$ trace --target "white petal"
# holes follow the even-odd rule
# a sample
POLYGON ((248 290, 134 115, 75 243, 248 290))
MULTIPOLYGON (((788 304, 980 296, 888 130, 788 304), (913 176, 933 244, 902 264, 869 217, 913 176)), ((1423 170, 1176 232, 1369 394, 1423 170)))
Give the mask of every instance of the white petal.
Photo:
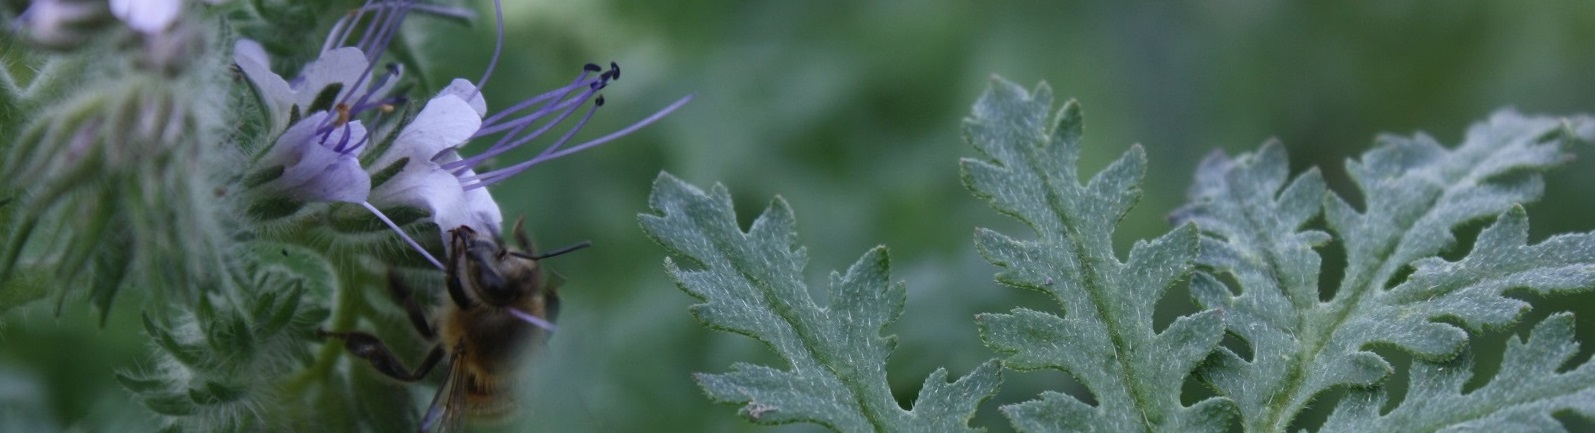
POLYGON ((342 83, 343 87, 337 96, 339 100, 351 94, 360 94, 371 81, 370 76, 361 81, 362 76, 366 74, 369 65, 363 52, 353 47, 342 47, 321 54, 316 60, 306 64, 293 88, 296 92, 294 103, 300 106, 301 110, 308 111, 309 106, 326 87, 335 83, 342 83), (357 82, 362 84, 355 86, 357 82))
MULTIPOLYGON (((439 226, 445 243, 449 241, 447 231, 462 226, 497 235, 500 231, 502 216, 497 203, 485 189, 464 190, 458 177, 442 169, 440 165, 461 159, 453 149, 469 140, 480 128, 482 117, 486 110, 485 101, 468 80, 456 80, 428 102, 396 138, 392 147, 371 166, 375 170, 384 169, 402 158, 410 158, 405 167, 391 179, 375 187, 371 195, 371 203, 380 206, 405 205, 430 210, 435 223, 439 226)), ((466 175, 475 175, 467 170, 466 175)))
POLYGON ((412 161, 397 175, 385 182, 373 188, 369 202, 380 207, 386 207, 400 205, 432 210, 443 207, 443 203, 456 203, 463 190, 459 188, 457 179, 430 163, 412 161))
POLYGON ((287 124, 290 106, 294 98, 294 92, 286 80, 271 71, 269 57, 260 44, 250 39, 240 39, 235 43, 234 60, 246 77, 253 85, 260 97, 273 124, 272 132, 281 131, 287 124))
POLYGON ((439 92, 439 96, 446 95, 453 95, 458 97, 463 100, 467 100, 472 108, 477 112, 478 117, 485 116, 487 107, 484 99, 478 89, 474 84, 467 80, 456 78, 451 81, 451 83, 439 92))
MULTIPOLYGON (((278 138, 263 159, 264 164, 284 167, 282 174, 266 185, 296 199, 310 201, 325 201, 362 202, 369 196, 371 188, 369 176, 359 164, 357 152, 341 153, 321 144, 319 135, 315 133, 316 126, 330 115, 326 112, 317 112, 297 123, 278 138)), ((360 141, 367 133, 357 120, 346 125, 351 143, 360 141)), ((343 128, 335 131, 329 140, 342 140, 343 128)))
MULTIPOLYGON (((454 176, 430 162, 411 160, 399 174, 374 188, 370 195, 370 202, 377 207, 407 206, 428 210, 444 234, 449 229, 455 227, 447 224, 454 224, 454 219, 443 215, 460 203, 463 190, 454 176)), ((445 234, 443 239, 445 246, 449 240, 445 234)))
POLYGON ((101 5, 90 2, 81 2, 57 0, 36 0, 19 17, 19 22, 32 38, 47 45, 54 44, 72 45, 80 41, 85 37, 85 29, 81 28, 82 23, 96 21, 104 12, 101 5))
POLYGON ((234 59, 236 63, 246 60, 252 61, 256 64, 264 66, 270 64, 269 56, 258 42, 247 38, 240 38, 235 43, 234 59))
MULTIPOLYGON (((262 162, 269 165, 280 165, 286 167, 291 167, 298 164, 304 157, 306 147, 321 147, 313 142, 315 126, 326 119, 330 114, 324 111, 310 114, 278 137, 264 156, 262 162)), ((284 169, 286 175, 288 170, 284 169)))
POLYGON ((109 3, 112 13, 127 24, 130 28, 145 34, 155 34, 166 30, 177 18, 181 9, 181 0, 110 0, 109 3))
MULTIPOLYGON (((325 52, 315 60, 305 65, 301 76, 292 84, 270 70, 269 58, 258 42, 241 38, 235 45, 234 60, 254 86, 265 104, 272 123, 272 131, 282 131, 286 128, 294 106, 298 106, 302 116, 310 110, 310 106, 328 85, 343 84, 336 97, 340 99, 352 94, 357 94, 370 84, 371 78, 361 80, 362 75, 366 74, 368 65, 362 52, 357 48, 345 47, 325 52)), ((383 89, 392 89, 390 84, 383 89)))
POLYGON ((370 195, 370 202, 380 207, 401 205, 429 210, 433 220, 440 228, 440 234, 445 242, 449 241, 447 231, 462 226, 468 226, 475 230, 496 235, 500 232, 502 221, 501 209, 486 189, 464 190, 457 177, 431 162, 412 160, 399 174, 373 189, 370 195))
MULTIPOLYGON (((466 225, 480 232, 489 233, 494 236, 499 236, 502 222, 502 213, 496 202, 486 188, 478 188, 463 192, 462 201, 456 208, 459 212, 455 217, 458 221, 455 226, 466 225)), ((467 171, 467 176, 475 174, 467 171)))
MULTIPOLYGON (((439 153, 464 143, 481 127, 481 116, 461 99, 452 95, 441 95, 430 100, 413 121, 404 127, 387 153, 377 160, 373 167, 379 169, 386 167, 401 158, 409 157, 412 163, 419 161, 429 161, 439 153)), ((445 158, 438 162, 448 162, 445 158)))
POLYGON ((329 201, 355 203, 366 201, 371 189, 371 179, 359 164, 358 159, 345 155, 340 155, 335 162, 325 166, 322 171, 302 184, 292 186, 287 189, 288 195, 293 198, 306 201, 329 201))

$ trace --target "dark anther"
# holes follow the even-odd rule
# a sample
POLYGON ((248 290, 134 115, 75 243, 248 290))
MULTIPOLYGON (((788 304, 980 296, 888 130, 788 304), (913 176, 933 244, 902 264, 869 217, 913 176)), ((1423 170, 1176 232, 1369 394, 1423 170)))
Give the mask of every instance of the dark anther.
POLYGON ((582 68, 586 71, 591 72, 598 72, 603 71, 601 67, 597 65, 592 63, 588 63, 582 68))
POLYGON ((604 105, 605 101, 604 97, 602 95, 598 95, 595 101, 595 106, 597 107, 601 107, 604 105))
POLYGON ((612 73, 612 79, 617 80, 620 76, 620 69, 617 63, 612 61, 610 65, 612 73))

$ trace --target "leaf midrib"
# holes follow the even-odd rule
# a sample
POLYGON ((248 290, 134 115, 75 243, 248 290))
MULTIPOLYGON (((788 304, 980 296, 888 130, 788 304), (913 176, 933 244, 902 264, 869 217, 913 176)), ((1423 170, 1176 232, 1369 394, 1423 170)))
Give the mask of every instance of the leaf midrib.
MULTIPOLYGON (((1293 308, 1298 308, 1294 317, 1296 329, 1303 329, 1307 322, 1305 314, 1301 314, 1303 307, 1310 307, 1313 300, 1299 300, 1292 296, 1293 291, 1287 289, 1283 283, 1286 270, 1281 266, 1276 249, 1271 247, 1276 244, 1270 229, 1259 229, 1265 227, 1253 211, 1258 209, 1253 206, 1246 205, 1247 201, 1235 188, 1226 186, 1225 190, 1234 203, 1239 204, 1240 212, 1252 233, 1259 233, 1261 255, 1270 273, 1269 277, 1274 280, 1274 286, 1283 292, 1284 297, 1289 300, 1293 308), (1299 305, 1306 301, 1308 305, 1299 305)), ((1281 391, 1299 387, 1301 358, 1291 358, 1286 368, 1287 374, 1283 379, 1281 391)), ((1272 413, 1258 421, 1266 421, 1260 425, 1271 426, 1277 425, 1278 413, 1272 413)), ((1278 201, 1273 197, 1280 192, 1274 192, 1266 201, 1277 208, 1278 201)), ((1281 394, 1277 393, 1269 396, 1264 402, 1273 401, 1281 394)), ((1316 286, 1312 292, 1317 293, 1316 286)))
MULTIPOLYGON (((738 275, 759 291, 760 301, 785 322, 802 340, 800 346, 807 357, 816 364, 824 368, 825 372, 841 383, 847 388, 864 419, 878 432, 889 431, 883 424, 884 418, 864 397, 870 393, 863 385, 842 377, 836 373, 836 369, 828 362, 829 358, 822 356, 824 352, 816 349, 812 342, 824 342, 825 338, 816 338, 816 331, 803 320, 792 306, 786 303, 767 279, 757 278, 758 274, 750 271, 759 267, 750 265, 743 259, 754 254, 741 254, 736 245, 730 243, 720 237, 705 235, 721 254, 723 258, 738 275), (738 254, 725 254, 731 251, 738 254), (783 308, 775 308, 776 304, 783 308)), ((750 239, 748 235, 735 228, 736 224, 732 221, 733 232, 743 239, 750 239)), ((805 294, 799 299, 806 299, 813 303, 812 298, 807 297, 806 285, 803 285, 805 294)), ((698 224, 694 218, 694 223, 702 230, 708 229, 698 224)), ((802 281, 799 277, 788 281, 802 281)), ((797 364, 792 364, 794 370, 799 368, 797 364)), ((782 258, 791 259, 783 253, 782 258)))
MULTIPOLYGON (((1105 259, 1091 254, 1085 246, 1086 242, 1081 242, 1083 234, 1066 228, 1078 226, 1070 223, 1077 222, 1070 214, 1061 194, 1052 177, 1042 174, 1049 173, 1040 167, 1039 147, 1022 148, 1023 162, 1030 175, 1039 179, 1046 186, 1045 191, 1048 208, 1059 220, 1062 236, 1070 241, 1071 253, 1081 258, 1082 274, 1086 279, 1083 284, 1094 311, 1102 321, 1113 343, 1114 361, 1123 376, 1124 383, 1141 416, 1142 431, 1155 431, 1151 422, 1146 416, 1150 399, 1146 397, 1146 391, 1137 385, 1142 383, 1129 361, 1130 355, 1120 349, 1133 346, 1127 342, 1127 337, 1117 321, 1107 319, 1114 317, 1108 305, 1106 291, 1110 289, 1103 284, 1104 279, 1101 269, 1118 263, 1111 251, 1105 259)), ((1063 179, 1065 183, 1083 193, 1087 190, 1078 183, 1078 174, 1075 179, 1063 179)), ((1041 139, 1043 146, 1054 145, 1049 134, 1041 139)), ((1067 305, 1067 300, 1060 297, 1059 301, 1067 305)))
MULTIPOLYGON (((1440 208, 1434 204, 1443 202, 1461 188, 1473 188, 1473 184, 1461 185, 1452 177, 1445 177, 1441 192, 1429 201, 1426 211, 1408 221, 1403 221, 1399 231, 1402 236, 1389 238, 1374 251, 1374 257, 1379 257, 1374 273, 1363 273, 1366 277, 1352 285, 1342 284, 1341 292, 1351 288, 1359 288, 1363 290, 1352 290, 1343 298, 1338 297, 1331 303, 1319 303, 1319 312, 1332 316, 1333 320, 1320 329, 1305 329, 1313 332, 1315 338, 1298 340, 1304 342, 1304 350, 1297 352, 1305 354, 1288 374, 1287 381, 1274 396, 1289 396, 1288 405, 1271 414, 1268 425, 1275 431, 1283 431, 1283 422, 1287 422, 1297 414, 1310 396, 1297 395, 1307 373, 1305 366, 1313 365, 1322 351, 1332 339, 1334 334, 1350 317, 1353 311, 1359 310, 1367 296, 1379 292, 1380 288, 1368 286, 1374 281, 1387 281, 1394 273, 1392 251, 1407 242, 1414 225, 1432 215, 1440 208), (1287 410, 1291 417, 1283 417, 1287 410)), ((1481 162, 1511 146, 1501 146, 1467 162, 1468 169, 1456 178, 1470 178, 1481 162)), ((1464 149, 1459 148, 1447 152, 1446 158, 1462 156, 1457 154, 1464 149)), ((1376 210, 1370 207, 1361 215, 1364 219, 1376 210)), ((1330 192, 1325 199, 1325 206, 1336 194, 1330 192)), ((1430 167, 1442 168, 1443 161, 1430 167)), ((1450 231, 1452 227, 1445 227, 1446 232, 1450 231)))

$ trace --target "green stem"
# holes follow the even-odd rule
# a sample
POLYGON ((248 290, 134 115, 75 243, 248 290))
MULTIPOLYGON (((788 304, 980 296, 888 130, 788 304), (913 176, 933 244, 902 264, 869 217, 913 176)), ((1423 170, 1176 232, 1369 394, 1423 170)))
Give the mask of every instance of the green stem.
MULTIPOLYGON (((364 291, 359 288, 362 273, 351 266, 338 266, 336 271, 339 285, 335 288, 337 299, 329 325, 331 329, 345 330, 354 328, 365 305, 364 291)), ((341 344, 324 343, 315 356, 315 362, 301 373, 291 378, 284 388, 290 395, 302 393, 311 383, 321 381, 346 351, 341 344)))

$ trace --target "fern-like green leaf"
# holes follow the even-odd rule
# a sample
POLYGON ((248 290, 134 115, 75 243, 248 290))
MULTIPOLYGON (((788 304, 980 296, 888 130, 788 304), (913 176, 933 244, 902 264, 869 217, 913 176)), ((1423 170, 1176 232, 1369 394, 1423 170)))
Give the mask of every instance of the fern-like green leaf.
POLYGON ((1081 144, 1081 113, 1072 100, 1049 122, 1053 100, 1050 88, 1044 82, 1032 92, 998 78, 976 104, 965 126, 966 138, 985 158, 963 160, 963 180, 969 189, 1004 214, 1012 215, 1035 230, 1035 240, 1018 240, 983 228, 976 233, 976 245, 987 260, 1004 269, 996 276, 1002 284, 1045 292, 1062 305, 1063 316, 1020 308, 1008 314, 986 314, 978 317, 983 337, 994 350, 1006 355, 1005 365, 1021 370, 1058 369, 1073 375, 1092 393, 1098 403, 1095 407, 1060 393, 1044 393, 1040 399, 1004 407, 1004 412, 1021 431, 1223 431, 1233 414, 1226 400, 1214 397, 1185 408, 1179 398, 1184 380, 1217 345, 1224 329, 1221 312, 1210 310, 1177 319, 1161 333, 1153 329, 1152 312, 1165 291, 1190 273, 1197 251, 1197 230, 1188 224, 1149 242, 1137 242, 1124 263, 1114 256, 1111 240, 1113 229, 1139 196, 1138 185, 1145 169, 1145 154, 1137 145, 1082 186, 1076 166, 1081 144))
POLYGON ((1464 386, 1471 376, 1473 365, 1470 356, 1460 356, 1450 361, 1435 363, 1418 360, 1412 366, 1409 389, 1401 404, 1386 414, 1380 415, 1388 397, 1380 390, 1360 390, 1348 395, 1326 422, 1320 433, 1397 431, 1418 432, 1564 432, 1568 430, 1551 415, 1569 410, 1587 418, 1595 418, 1595 363, 1586 362, 1564 373, 1561 368, 1577 354, 1578 345, 1574 338, 1574 316, 1569 313, 1559 313, 1550 317, 1536 326, 1527 343, 1514 336, 1508 343, 1500 370, 1485 386, 1463 393, 1464 386))
POLYGON ((879 333, 901 313, 907 294, 903 284, 889 282, 889 259, 884 246, 870 250, 843 274, 831 273, 831 304, 824 308, 811 300, 802 273, 806 264, 805 249, 796 246, 795 220, 785 201, 777 198, 745 233, 738 227, 728 191, 718 184, 709 194, 664 173, 655 182, 649 204, 659 215, 640 215, 641 224, 649 236, 689 263, 686 267, 667 257, 665 267, 683 291, 705 302, 692 307, 691 312, 708 327, 745 335, 765 343, 789 364, 790 369, 738 363, 730 373, 696 375, 701 386, 716 401, 743 405, 740 414, 761 425, 811 421, 841 432, 977 432, 967 424, 979 402, 991 397, 1001 379, 997 362, 988 362, 963 378, 947 383, 945 370, 934 371, 926 380, 912 410, 903 410, 892 396, 885 373, 886 360, 895 346, 894 338, 879 333))
POLYGON ((1290 181, 1283 147, 1270 142, 1260 152, 1231 159, 1216 153, 1199 170, 1189 205, 1175 214, 1174 221, 1196 223, 1204 232, 1200 262, 1205 269, 1229 275, 1240 287, 1233 291, 1211 275, 1199 273, 1192 283, 1193 293, 1204 307, 1225 309, 1229 330, 1251 345, 1252 360, 1222 348, 1202 374, 1220 393, 1237 401, 1246 431, 1283 431, 1313 397, 1334 386, 1378 384, 1391 370, 1390 364, 1366 348, 1373 343, 1400 347, 1429 362, 1443 362, 1457 355, 1467 340, 1467 331, 1436 319, 1445 318, 1473 329, 1512 324, 1528 304, 1502 296, 1507 289, 1522 288, 1544 293, 1588 288, 1595 280, 1595 238, 1581 235, 1555 238, 1539 245, 1526 246, 1527 220, 1518 204, 1538 198, 1544 185, 1538 172, 1567 160, 1562 145, 1589 132, 1557 120, 1503 112, 1470 129, 1463 145, 1449 150, 1426 136, 1380 138, 1381 146, 1346 166, 1367 201, 1363 212, 1327 190, 1319 174, 1313 170, 1290 181), (1348 255, 1345 273, 1331 300, 1319 301, 1320 260, 1313 248, 1331 240, 1328 233, 1304 228, 1320 211, 1348 255), (1480 234, 1470 255, 1455 264, 1432 256, 1454 247, 1453 229, 1462 224, 1499 215, 1494 224, 1480 234))

